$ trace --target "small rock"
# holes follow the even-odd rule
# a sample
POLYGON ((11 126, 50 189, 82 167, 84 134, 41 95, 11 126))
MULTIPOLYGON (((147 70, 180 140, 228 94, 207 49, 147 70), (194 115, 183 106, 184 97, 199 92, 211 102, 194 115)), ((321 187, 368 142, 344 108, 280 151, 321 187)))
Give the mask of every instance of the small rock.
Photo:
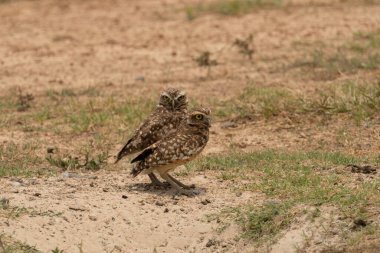
POLYGON ((242 191, 241 193, 240 191, 236 193, 237 198, 238 197, 242 196, 242 191))
POLYGON ((109 188, 103 188, 103 192, 108 192, 109 190, 109 188))
POLYGON ((234 128, 238 127, 238 124, 234 122, 230 121, 226 121, 228 122, 223 122, 220 127, 223 128, 234 128))
POLYGON ((204 205, 206 205, 212 202, 208 199, 205 199, 200 202, 204 205))
POLYGON ((16 181, 17 182, 12 182, 12 186, 15 187, 20 187, 22 184, 21 183, 16 181))
POLYGON ((164 206, 165 204, 161 202, 157 201, 155 204, 158 206, 164 206))
POLYGON ((90 187, 95 187, 95 183, 93 182, 91 182, 90 185, 90 187))
POLYGON ((166 207, 164 210, 164 213, 168 213, 169 211, 168 207, 167 209, 166 207))
POLYGON ((367 222, 364 220, 360 218, 358 218, 354 220, 354 228, 360 227, 364 227, 367 226, 367 222))
POLYGON ((180 199, 177 195, 173 195, 172 198, 172 199, 176 201, 180 200, 180 199))
POLYGON ((33 196, 40 197, 41 195, 41 193, 34 193, 33 196))
POLYGON ((69 206, 70 211, 71 210, 78 211, 86 211, 87 209, 87 208, 81 205, 72 205, 74 206, 69 206))
POLYGON ((55 152, 55 148, 53 147, 48 147, 47 149, 47 153, 50 154, 54 153, 55 152))
POLYGON ((92 215, 89 215, 89 219, 92 221, 96 221, 97 219, 97 217, 92 215))
POLYGON ((352 173, 356 173, 371 174, 376 174, 377 172, 377 168, 373 167, 369 165, 360 166, 358 165, 351 164, 346 167, 349 168, 350 168, 352 173))
POLYGON ((134 79, 137 81, 145 82, 143 81, 145 81, 145 77, 143 76, 138 76, 134 79))
POLYGON ((207 243, 206 242, 206 247, 210 247, 216 244, 216 241, 213 239, 209 239, 207 243))
POLYGON ((129 197, 126 195, 122 195, 123 200, 124 199, 127 199, 129 197))
POLYGON ((66 171, 62 173, 62 177, 65 178, 77 178, 81 176, 78 174, 78 173, 66 171))

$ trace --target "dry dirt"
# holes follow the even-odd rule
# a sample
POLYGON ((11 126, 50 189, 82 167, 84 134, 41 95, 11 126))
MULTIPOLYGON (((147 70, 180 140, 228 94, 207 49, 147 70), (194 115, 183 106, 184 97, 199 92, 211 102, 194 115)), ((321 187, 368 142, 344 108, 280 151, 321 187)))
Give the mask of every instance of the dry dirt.
MULTIPOLYGON (((37 101, 49 90, 97 88, 105 96, 115 96, 120 100, 147 95, 155 96, 163 88, 173 86, 186 90, 189 96, 206 105, 215 100, 224 101, 240 94, 249 80, 264 87, 281 86, 305 94, 332 82, 353 79, 373 80, 380 75, 379 71, 360 71, 354 74, 343 74, 333 81, 318 81, 293 71, 278 71, 281 67, 302 57, 306 52, 294 49, 294 43, 314 44, 321 41, 333 47, 350 39, 356 31, 369 32, 380 28, 380 5, 334 1, 293 1, 290 7, 259 10, 252 13, 235 17, 207 15, 188 21, 183 7, 196 1, 148 1, 52 0, 16 1, 0 1, 0 93, 5 94, 20 86, 25 93, 32 93, 37 101), (231 46, 235 38, 245 38, 250 34, 254 35, 255 54, 252 63, 231 46), (210 76, 192 60, 203 51, 211 51, 220 63, 211 69, 210 76)), ((255 252, 253 245, 239 237, 240 228, 232 223, 225 231, 218 232, 220 225, 217 220, 208 220, 208 215, 216 214, 225 207, 235 207, 246 203, 263 201, 263 196, 246 191, 240 196, 235 193, 227 182, 218 180, 211 172, 204 172, 192 178, 180 177, 183 181, 196 184, 201 193, 197 197, 173 196, 172 190, 146 189, 147 177, 130 178, 125 162, 118 167, 93 173, 60 174, 52 177, 14 179, 16 178, 0 178, 0 197, 9 198, 14 206, 24 207, 39 212, 49 212, 42 215, 23 215, 15 220, 0 216, 0 232, 33 246, 45 253, 57 248, 69 252, 255 252)), ((378 122, 368 126, 355 124, 343 116, 324 124, 322 118, 316 127, 315 119, 298 124, 285 116, 276 119, 239 122, 236 128, 224 128, 222 122, 215 121, 205 154, 225 152, 232 144, 245 151, 266 149, 342 151, 357 155, 379 154, 380 150, 380 128, 378 122), (337 138, 337 133, 343 133, 347 138, 337 138)), ((32 140, 42 142, 46 147, 53 146, 69 150, 87 141, 91 133, 65 139, 52 133, 26 133, 16 126, 10 129, 0 129, 0 142, 25 143, 32 140)), ((296 247, 305 244, 305 231, 310 230, 307 223, 300 221, 295 228, 290 229, 276 245, 262 250, 266 252, 296 252, 296 247)), ((113 148, 115 153, 123 143, 121 139, 113 148)))
POLYGON ((26 207, 31 210, 42 211, 48 211, 47 215, 28 215, 20 219, 2 220, 2 226, 5 233, 31 245, 35 245, 43 252, 48 252, 56 247, 67 252, 79 252, 80 246, 84 252, 223 252, 239 252, 234 240, 238 231, 237 227, 232 227, 220 234, 216 232, 218 225, 216 221, 208 221, 207 215, 213 215, 223 208, 245 203, 254 198, 253 194, 246 193, 238 197, 219 181, 217 190, 208 187, 214 181, 204 175, 200 175, 192 179, 202 193, 193 198, 174 196, 172 190, 146 189, 146 179, 130 180, 127 172, 116 173, 76 174, 46 179, 27 179, 19 183, 6 180, 1 180, 2 192, 11 199, 13 205, 26 207), (205 246, 211 240, 217 240, 217 244, 210 247, 205 246))

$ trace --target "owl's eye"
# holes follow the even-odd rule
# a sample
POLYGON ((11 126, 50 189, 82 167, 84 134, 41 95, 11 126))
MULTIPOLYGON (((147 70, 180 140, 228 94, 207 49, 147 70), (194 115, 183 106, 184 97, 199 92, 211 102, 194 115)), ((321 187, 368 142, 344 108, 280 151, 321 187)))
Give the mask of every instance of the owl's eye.
POLYGON ((195 117, 197 120, 202 120, 203 119, 203 115, 201 114, 196 114, 195 117))
POLYGON ((163 96, 163 99, 166 101, 170 101, 171 100, 168 96, 164 95, 166 96, 163 96))

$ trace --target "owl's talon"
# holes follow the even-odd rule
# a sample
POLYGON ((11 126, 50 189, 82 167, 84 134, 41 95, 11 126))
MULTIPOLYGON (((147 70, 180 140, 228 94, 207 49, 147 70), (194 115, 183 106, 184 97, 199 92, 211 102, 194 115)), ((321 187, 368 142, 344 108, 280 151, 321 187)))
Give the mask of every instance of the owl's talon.
POLYGON ((179 190, 178 191, 179 195, 184 195, 188 197, 192 197, 199 194, 198 192, 192 190, 188 190, 183 189, 179 190))
POLYGON ((186 185, 183 184, 179 186, 181 186, 181 187, 187 190, 194 189, 196 188, 195 185, 196 184, 186 185))

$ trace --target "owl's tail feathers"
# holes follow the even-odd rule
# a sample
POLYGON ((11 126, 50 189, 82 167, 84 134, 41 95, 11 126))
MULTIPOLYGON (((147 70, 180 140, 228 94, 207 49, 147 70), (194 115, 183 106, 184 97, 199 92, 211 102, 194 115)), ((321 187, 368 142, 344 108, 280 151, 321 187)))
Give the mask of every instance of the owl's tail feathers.
POLYGON ((137 167, 139 166, 134 166, 131 171, 130 174, 134 177, 135 177, 139 174, 140 174, 142 170, 139 168, 137 167))
POLYGON ((115 160, 114 164, 118 163, 125 155, 120 151, 117 155, 116 158, 116 160, 115 160))
POLYGON ((131 175, 134 177, 135 177, 147 168, 144 162, 145 159, 152 155, 154 151, 157 147, 154 145, 152 145, 152 146, 146 149, 130 162, 135 164, 132 169, 131 171, 131 175))
POLYGON ((119 152, 116 157, 115 164, 119 161, 124 157, 131 154, 132 152, 132 150, 130 146, 132 139, 130 139, 119 152))

